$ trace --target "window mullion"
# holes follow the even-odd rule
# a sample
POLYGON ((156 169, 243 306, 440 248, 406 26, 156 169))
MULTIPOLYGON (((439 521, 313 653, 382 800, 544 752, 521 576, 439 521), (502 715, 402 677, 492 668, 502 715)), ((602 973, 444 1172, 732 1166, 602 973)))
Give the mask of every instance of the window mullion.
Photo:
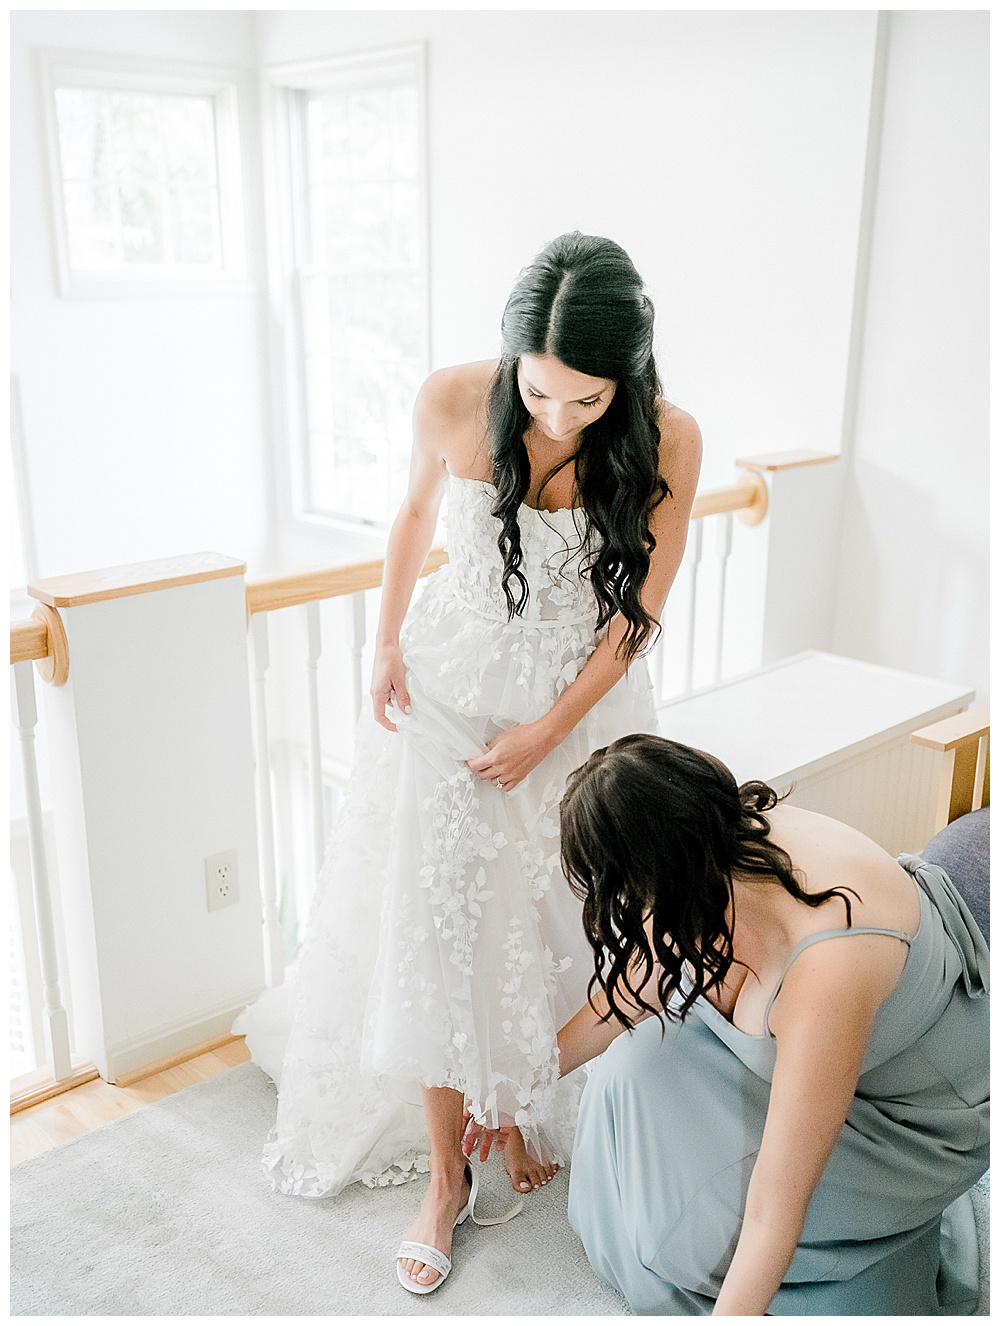
POLYGON ((158 157, 158 178, 160 194, 160 208, 164 250, 164 266, 171 267, 176 265, 173 242, 171 204, 167 163, 166 133, 164 107, 164 99, 162 95, 157 98, 158 157))
POLYGON ((116 255, 119 264, 124 266, 125 262, 117 161, 114 148, 114 139, 109 92, 102 92, 101 99, 102 112, 106 128, 111 197, 116 255))

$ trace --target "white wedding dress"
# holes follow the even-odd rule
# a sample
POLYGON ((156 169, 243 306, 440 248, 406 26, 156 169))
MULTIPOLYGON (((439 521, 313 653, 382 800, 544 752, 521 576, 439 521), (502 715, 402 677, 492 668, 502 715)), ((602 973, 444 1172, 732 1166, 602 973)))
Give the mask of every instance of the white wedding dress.
POLYGON ((451 477, 448 490, 448 563, 425 582, 400 632, 413 713, 394 713, 397 735, 377 725, 369 710, 359 723, 354 769, 321 871, 297 977, 288 987, 266 992, 236 1022, 257 1062, 280 1080, 276 1124, 264 1150, 264 1163, 277 1190, 303 1196, 333 1195, 355 1179, 371 1186, 402 1182, 427 1169, 428 1146, 419 1085, 452 1087, 466 1095, 476 1118, 496 1125, 502 1115, 514 1117, 529 1144, 562 1158, 571 1142, 578 1091, 572 1077, 557 1085, 556 1030, 583 1004, 594 965, 581 925, 581 907, 560 870, 558 812, 567 777, 593 751, 630 732, 657 730, 648 669, 641 659, 534 771, 511 793, 476 778, 465 764, 504 729, 539 718, 580 671, 596 644, 597 603, 589 580, 581 574, 584 524, 581 511, 521 509, 522 570, 531 590, 523 615, 507 620, 491 483, 451 477))

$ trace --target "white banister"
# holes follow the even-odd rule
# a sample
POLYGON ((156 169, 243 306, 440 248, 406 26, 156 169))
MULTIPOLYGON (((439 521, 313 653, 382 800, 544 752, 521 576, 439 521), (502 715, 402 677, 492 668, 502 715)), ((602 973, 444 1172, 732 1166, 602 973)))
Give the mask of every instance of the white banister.
POLYGON ((278 912, 274 817, 271 789, 271 771, 267 730, 266 697, 266 680, 270 660, 267 613, 259 613, 252 617, 255 741, 260 880, 263 909, 265 971, 266 983, 272 987, 280 985, 284 978, 283 938, 278 912))
POLYGON ((688 693, 693 687, 697 605, 698 601, 699 575, 703 552, 703 519, 697 519, 692 522, 692 539, 689 544, 690 551, 687 558, 690 569, 690 592, 688 604, 688 616, 685 643, 684 690, 688 693))
POLYGON ((715 647, 713 674, 713 683, 717 683, 721 680, 722 672, 726 595, 726 585, 728 565, 732 550, 733 536, 733 514, 729 512, 721 516, 720 559, 720 573, 716 604, 715 647))
POLYGON ((348 600, 349 632, 351 645, 353 711, 355 722, 360 716, 364 694, 362 665, 364 648, 366 641, 366 607, 364 590, 350 594, 348 600))
POLYGON ((62 1003, 54 920, 45 843, 35 748, 35 732, 37 713, 32 662, 20 662, 11 667, 11 699, 13 720, 18 732, 24 780, 34 905, 43 986, 49 1062, 53 1079, 58 1081, 70 1077, 72 1070, 67 1013, 62 1003))
POLYGON ((305 605, 307 630, 307 666, 309 777, 311 817, 311 834, 313 857, 313 878, 317 875, 322 864, 325 844, 321 735, 319 714, 318 671, 322 647, 320 602, 312 601, 305 605))

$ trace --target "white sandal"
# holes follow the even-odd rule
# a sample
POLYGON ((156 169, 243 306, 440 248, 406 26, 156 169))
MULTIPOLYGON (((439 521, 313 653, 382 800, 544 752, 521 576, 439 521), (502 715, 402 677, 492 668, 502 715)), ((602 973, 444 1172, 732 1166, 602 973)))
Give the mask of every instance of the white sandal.
MULTIPOLYGON (((404 1289, 415 1294, 425 1294, 433 1292, 444 1282, 452 1268, 452 1260, 437 1248, 419 1242, 403 1241, 396 1255, 397 1278, 404 1289), (420 1261, 438 1272, 438 1279, 427 1285, 420 1284, 407 1274, 400 1265, 402 1258, 420 1261)), ((523 1201, 518 1201, 513 1208, 503 1216, 490 1218, 477 1218, 474 1211, 479 1177, 475 1168, 467 1162, 471 1186, 468 1200, 455 1221, 455 1228, 471 1217, 474 1223, 481 1226, 497 1225, 508 1221, 523 1211, 523 1201)))

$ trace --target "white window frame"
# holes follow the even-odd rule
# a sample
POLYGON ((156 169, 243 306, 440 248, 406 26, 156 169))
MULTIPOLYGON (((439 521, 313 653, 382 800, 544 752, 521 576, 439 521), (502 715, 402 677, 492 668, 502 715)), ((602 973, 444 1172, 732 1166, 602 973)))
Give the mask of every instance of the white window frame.
POLYGON ((246 76, 239 70, 75 52, 40 50, 38 54, 51 193, 51 211, 59 290, 63 297, 79 297, 193 293, 199 294, 246 291, 252 288, 248 279, 246 222, 244 205, 239 84, 246 76), (61 85, 149 93, 210 96, 214 106, 222 264, 209 270, 140 264, 122 269, 85 271, 71 267, 63 189, 55 89, 61 85))
POLYGON ((422 376, 427 374, 431 360, 430 323, 429 188, 428 182, 426 45, 421 42, 268 67, 264 71, 264 155, 270 301, 275 317, 275 337, 272 343, 273 429, 277 451, 278 496, 281 522, 292 534, 320 535, 346 553, 360 551, 369 539, 383 545, 389 525, 318 512, 310 506, 304 346, 301 337, 302 317, 297 275, 306 239, 302 226, 308 207, 303 137, 298 120, 302 93, 383 84, 386 78, 404 72, 416 81, 418 110, 422 344, 420 357, 422 376))

